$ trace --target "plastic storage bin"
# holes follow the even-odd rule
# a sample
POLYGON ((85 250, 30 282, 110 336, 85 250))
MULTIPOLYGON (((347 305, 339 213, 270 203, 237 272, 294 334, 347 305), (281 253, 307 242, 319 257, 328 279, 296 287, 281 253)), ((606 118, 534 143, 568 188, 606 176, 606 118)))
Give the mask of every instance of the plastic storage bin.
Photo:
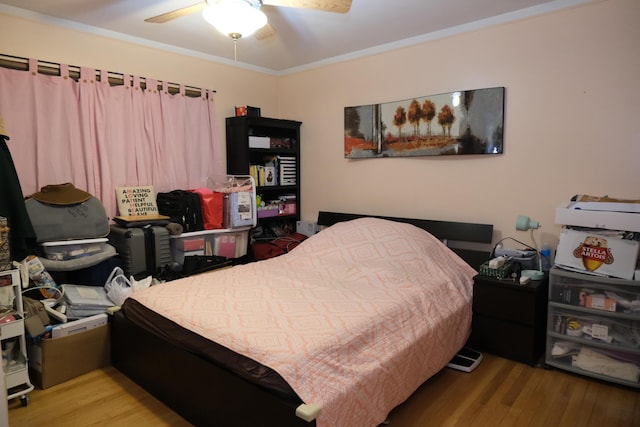
POLYGON ((47 259, 58 261, 70 260, 99 253, 105 250, 108 239, 106 238, 97 238, 95 239, 72 240, 60 241, 56 241, 41 243, 41 247, 47 259))
POLYGON ((554 267, 550 272, 548 317, 547 326, 547 343, 545 363, 550 366, 580 374, 640 389, 640 282, 614 278, 609 278, 568 271, 554 267))
POLYGON ((181 269, 184 263, 184 256, 201 255, 210 255, 223 256, 229 259, 245 256, 247 252, 250 226, 242 229, 224 229, 208 230, 185 233, 170 236, 170 243, 172 255, 172 261, 174 269, 181 269))

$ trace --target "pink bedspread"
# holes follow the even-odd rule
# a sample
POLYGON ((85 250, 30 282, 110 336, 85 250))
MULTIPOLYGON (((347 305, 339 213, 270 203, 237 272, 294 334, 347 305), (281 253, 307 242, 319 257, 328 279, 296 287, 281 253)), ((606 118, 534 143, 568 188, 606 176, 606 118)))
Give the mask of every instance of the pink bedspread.
POLYGON ((246 265, 237 266, 155 286, 133 294, 132 298, 184 327, 272 368, 284 378, 304 402, 319 404, 323 411, 317 420, 317 427, 376 426, 384 421, 390 410, 405 400, 427 379, 442 368, 464 344, 470 332, 473 269, 431 235, 411 225, 371 218, 366 218, 337 224, 308 239, 287 255, 246 265))

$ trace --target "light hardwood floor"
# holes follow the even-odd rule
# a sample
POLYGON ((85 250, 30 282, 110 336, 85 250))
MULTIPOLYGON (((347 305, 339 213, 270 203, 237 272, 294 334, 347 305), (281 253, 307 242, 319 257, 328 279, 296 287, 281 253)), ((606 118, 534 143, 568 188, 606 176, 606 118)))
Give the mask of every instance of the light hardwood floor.
MULTIPOLYGON (((468 373, 445 369, 423 384, 409 399, 390 414, 391 427, 459 426, 505 427, 510 426, 640 426, 640 391, 619 387, 559 371, 532 367, 485 353, 484 359, 474 372, 468 373)), ((113 367, 109 367, 92 372, 45 390, 36 390, 29 394, 29 404, 24 408, 16 398, 9 403, 10 427, 51 426, 79 427, 108 425, 113 426, 190 426, 187 422, 143 390, 113 367)), ((270 426, 266 419, 264 426, 270 426)))

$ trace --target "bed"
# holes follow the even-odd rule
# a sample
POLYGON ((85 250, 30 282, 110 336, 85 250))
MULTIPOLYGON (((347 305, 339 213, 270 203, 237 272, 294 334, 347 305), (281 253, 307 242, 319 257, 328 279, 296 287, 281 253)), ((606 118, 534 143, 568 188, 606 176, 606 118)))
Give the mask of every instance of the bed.
POLYGON ((112 361, 114 366, 196 426, 375 426, 384 421, 390 411, 409 397, 425 380, 443 368, 466 341, 470 333, 472 280, 479 265, 488 258, 492 234, 492 225, 320 212, 317 224, 328 227, 283 256, 177 280, 134 293, 112 318, 112 361), (452 243, 471 242, 471 247, 451 249, 452 243))

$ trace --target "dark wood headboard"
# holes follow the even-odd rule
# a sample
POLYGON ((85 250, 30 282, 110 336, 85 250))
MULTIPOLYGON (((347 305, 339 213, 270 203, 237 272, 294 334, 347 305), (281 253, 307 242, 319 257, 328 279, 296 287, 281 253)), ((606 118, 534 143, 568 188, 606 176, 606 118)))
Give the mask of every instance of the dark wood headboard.
MULTIPOLYGON (((442 241, 468 242, 478 244, 483 244, 490 245, 492 241, 493 231, 493 225, 435 220, 418 219, 347 213, 343 213, 320 211, 318 214, 317 224, 321 226, 330 226, 338 222, 342 222, 364 217, 372 217, 401 222, 411 224, 427 231, 442 241)), ((477 271, 483 262, 488 261, 492 249, 482 250, 450 247, 455 252, 477 271)))

